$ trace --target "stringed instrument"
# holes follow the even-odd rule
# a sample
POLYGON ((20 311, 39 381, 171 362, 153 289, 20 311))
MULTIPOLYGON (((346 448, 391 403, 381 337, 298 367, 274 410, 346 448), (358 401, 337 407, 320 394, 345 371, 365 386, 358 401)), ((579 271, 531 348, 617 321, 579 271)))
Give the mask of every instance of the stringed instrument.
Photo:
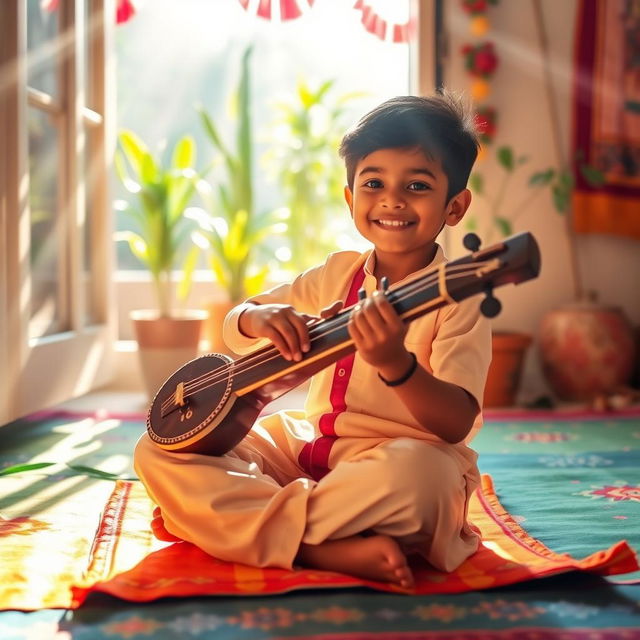
MULTIPOLYGON (((347 327, 352 307, 346 307, 330 318, 319 320, 309 326, 310 349, 299 362, 286 360, 273 345, 266 346, 235 360, 224 354, 208 354, 188 362, 166 380, 152 401, 147 415, 147 430, 150 437, 161 448, 175 452, 192 452, 211 455, 222 455, 238 444, 250 430, 261 411, 267 404, 300 384, 316 373, 354 351, 355 347, 347 327)), ((493 295, 493 288, 509 284, 517 284, 537 277, 540 269, 540 252, 536 241, 530 233, 520 233, 485 249, 480 249, 480 242, 475 234, 465 235, 464 244, 471 253, 459 259, 437 265, 422 276, 402 285, 389 287, 386 291, 387 298, 401 318, 408 323, 430 312, 480 293, 486 295, 479 307, 483 314, 491 318, 500 311, 501 305, 493 295)))

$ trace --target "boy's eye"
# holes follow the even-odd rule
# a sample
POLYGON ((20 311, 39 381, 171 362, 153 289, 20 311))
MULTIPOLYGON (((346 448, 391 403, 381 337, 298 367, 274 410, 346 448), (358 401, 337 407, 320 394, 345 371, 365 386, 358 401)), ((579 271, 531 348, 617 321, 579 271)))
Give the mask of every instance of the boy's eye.
POLYGON ((381 180, 376 178, 373 178, 366 181, 363 186, 370 188, 380 188, 384 185, 383 184, 381 180))
POLYGON ((429 190, 432 188, 427 183, 421 182, 413 182, 409 184, 407 188, 410 190, 421 191, 425 190, 429 190))

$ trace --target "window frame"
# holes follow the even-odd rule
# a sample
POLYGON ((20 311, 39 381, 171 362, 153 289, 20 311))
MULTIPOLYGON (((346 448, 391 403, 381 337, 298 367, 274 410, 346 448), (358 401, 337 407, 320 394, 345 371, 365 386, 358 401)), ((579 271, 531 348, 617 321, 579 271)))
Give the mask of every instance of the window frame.
POLYGON ((90 53, 93 94, 89 103, 85 99, 84 53, 85 0, 71 0, 59 3, 59 43, 70 36, 59 61, 60 100, 27 86, 27 0, 4 0, 0 7, 0 69, 4 78, 0 88, 0 137, 6 141, 6 151, 0 159, 0 358, 0 424, 79 395, 107 382, 111 372, 112 348, 115 327, 110 280, 112 236, 108 200, 108 179, 114 143, 112 37, 115 9, 114 0, 86 0, 91 28, 90 53), (63 311, 65 330, 38 338, 29 338, 31 292, 28 121, 29 109, 35 108, 61 120, 56 224, 60 234, 58 246, 60 252, 59 297, 66 302, 63 311), (92 287, 85 287, 85 225, 90 221, 89 246, 86 251, 92 287), (89 163, 84 162, 85 136, 91 136, 89 163), (92 178, 89 184, 84 173, 87 166, 92 167, 92 178), (87 305, 91 305, 93 321, 88 323, 87 305))

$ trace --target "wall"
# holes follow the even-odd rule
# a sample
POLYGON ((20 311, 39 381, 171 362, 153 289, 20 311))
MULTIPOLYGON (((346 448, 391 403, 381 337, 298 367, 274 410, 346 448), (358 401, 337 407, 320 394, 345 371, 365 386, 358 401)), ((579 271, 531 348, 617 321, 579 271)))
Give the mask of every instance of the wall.
MULTIPOLYGON (((492 93, 486 101, 495 106, 499 114, 498 134, 494 145, 509 144, 531 160, 513 185, 512 206, 517 206, 525 193, 524 184, 533 170, 557 165, 549 110, 546 97, 541 53, 532 0, 500 0, 499 4, 489 10, 491 29, 484 37, 493 41, 501 63, 491 81, 492 93)), ((500 290, 497 295, 503 303, 503 312, 493 321, 496 329, 514 328, 536 334, 543 314, 561 304, 571 302, 574 298, 564 218, 555 211, 548 193, 543 193, 519 215, 516 231, 531 230, 540 244, 543 258, 541 275, 537 280, 500 290)), ((580 236, 577 240, 579 264, 585 290, 594 290, 601 302, 622 307, 635 326, 640 325, 640 249, 638 241, 628 238, 593 234, 580 236)), ((553 79, 560 113, 563 145, 568 154, 571 130, 570 109, 576 0, 542 0, 542 7, 548 36, 553 79)), ((448 58, 445 64, 445 83, 450 89, 469 91, 469 80, 460 52, 463 43, 474 42, 468 31, 469 20, 457 0, 445 0, 445 26, 448 37, 448 58)), ((528 354, 520 400, 529 400, 549 392, 540 370, 536 346, 528 354)), ((448 252, 454 257, 463 253, 461 238, 465 230, 457 227, 447 238, 448 252)), ((488 157, 480 165, 489 182, 497 177, 496 167, 488 157)), ((470 210, 479 216, 486 215, 487 207, 477 197, 470 210)))

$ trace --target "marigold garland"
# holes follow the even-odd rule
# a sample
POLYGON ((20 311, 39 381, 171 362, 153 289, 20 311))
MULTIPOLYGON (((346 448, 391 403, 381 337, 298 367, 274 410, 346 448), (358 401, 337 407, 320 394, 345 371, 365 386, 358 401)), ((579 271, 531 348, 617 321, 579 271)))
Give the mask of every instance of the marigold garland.
MULTIPOLYGON (((470 94, 476 105, 476 125, 481 143, 483 145, 491 144, 495 138, 497 127, 497 113, 495 108, 484 103, 490 95, 491 89, 490 81, 499 65, 499 59, 493 42, 487 40, 483 41, 463 44, 461 51, 465 68, 471 79, 470 94)), ((477 38, 483 37, 490 30, 490 24, 487 14, 489 7, 497 5, 498 0, 460 0, 462 9, 470 16, 470 23, 469 27, 471 35, 477 38)))

